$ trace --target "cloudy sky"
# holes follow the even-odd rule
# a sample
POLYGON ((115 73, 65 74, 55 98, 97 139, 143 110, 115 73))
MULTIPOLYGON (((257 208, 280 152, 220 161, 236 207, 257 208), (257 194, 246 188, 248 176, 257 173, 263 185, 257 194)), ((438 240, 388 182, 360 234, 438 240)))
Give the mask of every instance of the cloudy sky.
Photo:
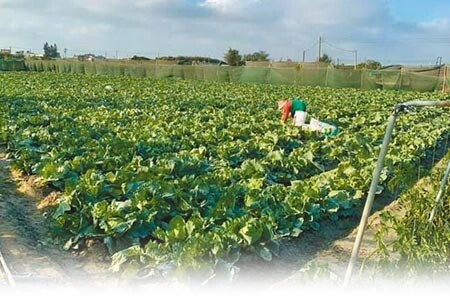
POLYGON ((435 63, 439 55, 445 62, 450 63, 450 1, 445 0, 289 0, 73 0, 0 0, 0 48, 12 46, 13 50, 29 49, 42 54, 43 42, 56 43, 61 53, 67 48, 67 56, 90 52, 115 57, 117 52, 121 58, 137 54, 152 57, 159 55, 197 55, 221 58, 228 48, 238 49, 242 55, 264 49, 272 59, 300 59, 304 49, 307 60, 314 60, 318 53, 318 37, 323 36, 322 50, 334 59, 349 63, 353 62, 354 54, 350 50, 357 50, 358 60, 375 59, 383 63, 426 64, 435 63))

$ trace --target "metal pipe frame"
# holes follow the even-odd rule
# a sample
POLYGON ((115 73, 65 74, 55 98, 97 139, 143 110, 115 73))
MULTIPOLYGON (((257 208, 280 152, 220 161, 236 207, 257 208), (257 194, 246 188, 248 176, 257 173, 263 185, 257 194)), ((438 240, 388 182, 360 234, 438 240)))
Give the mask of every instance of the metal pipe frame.
POLYGON ((354 243, 351 256, 344 279, 344 287, 348 286, 351 280, 352 275, 359 253, 367 223, 373 204, 377 187, 379 182, 380 175, 383 168, 385 159, 397 117, 403 112, 409 111, 417 107, 450 107, 450 101, 432 101, 415 100, 397 104, 391 114, 389 118, 380 152, 375 169, 373 173, 372 180, 358 229, 357 235, 354 243))

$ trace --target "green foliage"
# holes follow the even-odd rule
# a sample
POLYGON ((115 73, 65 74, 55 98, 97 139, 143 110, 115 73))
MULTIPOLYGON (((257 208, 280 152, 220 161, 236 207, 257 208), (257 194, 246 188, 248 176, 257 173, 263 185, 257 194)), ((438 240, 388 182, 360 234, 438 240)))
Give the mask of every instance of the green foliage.
POLYGON ((228 52, 224 55, 224 59, 227 64, 231 66, 240 66, 243 64, 242 60, 242 56, 240 55, 238 50, 230 48, 229 48, 228 52))
POLYGON ((329 64, 332 63, 332 59, 329 55, 324 53, 319 59, 319 62, 325 63, 329 64))
POLYGON ((44 58, 50 59, 59 58, 60 58, 60 54, 57 49, 57 45, 56 44, 52 45, 49 45, 47 41, 44 45, 43 50, 44 48, 44 58))
POLYGON ((369 60, 371 59, 367 60, 363 63, 357 65, 357 68, 362 69, 366 69, 377 70, 382 68, 382 64, 380 62, 373 60, 369 60))
POLYGON ((208 57, 196 56, 179 56, 175 57, 171 56, 164 56, 162 57, 157 57, 156 60, 169 61, 173 62, 179 65, 187 65, 208 64, 213 64, 217 65, 223 62, 220 60, 208 57))
MULTIPOLYGON (((443 196, 443 201, 438 205, 436 213, 431 223, 429 219, 430 213, 435 204, 435 200, 438 193, 443 171, 435 169, 430 176, 425 178, 416 186, 405 193, 399 200, 399 206, 404 215, 400 216, 389 213, 382 215, 382 223, 377 235, 378 254, 382 256, 382 263, 389 264, 389 274, 427 274, 446 273, 450 272, 450 222, 448 215, 450 208, 450 189, 447 188, 443 196)), ((444 160, 449 161, 450 155, 444 160)))
POLYGON ((267 52, 263 51, 257 51, 259 52, 255 52, 252 54, 248 54, 244 56, 244 60, 247 61, 269 61, 269 55, 267 52))
MULTIPOLYGON (((242 252, 251 252, 268 261, 278 254, 280 238, 288 236, 296 237, 305 231, 319 229, 322 220, 352 215, 355 206, 359 206, 369 187, 374 164, 384 132, 386 120, 396 102, 419 98, 440 98, 439 94, 319 88, 311 87, 209 83, 181 80, 162 80, 71 74, 27 73, 0 74, 0 136, 18 167, 45 180, 47 184, 63 193, 53 215, 56 230, 69 236, 66 247, 71 248, 89 237, 102 240, 113 255, 114 270, 126 269, 126 273, 171 271, 180 274, 193 271, 208 275, 219 268, 232 268, 242 252), (313 116, 337 125, 341 132, 333 139, 280 122, 275 102, 282 97, 301 97, 305 99, 313 116), (115 90, 106 90, 106 84, 115 90)), ((449 130, 449 114, 444 110, 426 109, 416 117, 406 115, 399 118, 393 143, 387 157, 387 166, 380 184, 387 187, 396 170, 417 162, 423 152, 449 130)))

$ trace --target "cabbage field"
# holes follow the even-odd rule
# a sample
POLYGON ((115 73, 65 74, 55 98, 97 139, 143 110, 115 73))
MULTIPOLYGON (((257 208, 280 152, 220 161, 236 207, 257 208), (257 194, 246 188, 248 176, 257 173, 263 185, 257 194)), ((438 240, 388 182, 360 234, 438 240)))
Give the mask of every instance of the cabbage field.
MULTIPOLYGON (((9 73, 0 75, 0 142, 18 167, 27 174, 37 175, 52 189, 62 193, 51 213, 54 235, 66 239, 66 249, 77 248, 88 239, 102 240, 112 255, 113 269, 131 268, 140 274, 151 272, 157 274, 165 271, 188 272, 194 271, 213 272, 218 266, 234 264, 243 252, 253 253, 268 261, 278 255, 281 238, 302 236, 302 232, 318 230, 324 219, 336 220, 352 214, 364 201, 389 115, 396 103, 414 99, 448 99, 448 94, 267 85, 222 83, 167 79, 161 80, 69 74, 35 73, 9 73), (296 96, 306 101, 309 115, 339 127, 340 133, 331 138, 293 126, 290 122, 282 125, 275 101, 296 96)), ((449 110, 423 109, 419 112, 403 115, 399 118, 380 183, 380 190, 399 191, 416 180, 419 163, 430 155, 430 150, 448 139, 450 116, 449 110)))

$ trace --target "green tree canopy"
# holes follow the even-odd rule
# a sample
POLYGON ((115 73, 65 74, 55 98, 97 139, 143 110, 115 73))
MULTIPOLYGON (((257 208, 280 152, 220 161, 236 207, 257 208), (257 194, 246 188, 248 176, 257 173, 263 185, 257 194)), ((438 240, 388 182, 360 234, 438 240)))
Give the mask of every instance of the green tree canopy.
POLYGON ((370 60, 370 59, 366 61, 363 64, 363 68, 370 69, 375 69, 373 70, 380 69, 382 66, 383 65, 379 62, 374 60, 370 60))
POLYGON ((44 48, 44 57, 47 58, 60 58, 60 54, 57 50, 57 46, 56 44, 52 45, 49 45, 47 41, 44 45, 43 50, 44 48))
POLYGON ((267 52, 260 50, 262 51, 255 52, 252 54, 248 54, 244 56, 244 60, 247 61, 269 61, 268 56, 269 58, 269 54, 267 52))
POLYGON ((242 57, 239 53, 239 51, 235 49, 229 48, 228 52, 224 55, 224 59, 227 64, 231 66, 238 66, 242 65, 242 57))
POLYGON ((319 62, 326 63, 328 64, 332 62, 332 58, 329 55, 324 53, 319 59, 319 62))

